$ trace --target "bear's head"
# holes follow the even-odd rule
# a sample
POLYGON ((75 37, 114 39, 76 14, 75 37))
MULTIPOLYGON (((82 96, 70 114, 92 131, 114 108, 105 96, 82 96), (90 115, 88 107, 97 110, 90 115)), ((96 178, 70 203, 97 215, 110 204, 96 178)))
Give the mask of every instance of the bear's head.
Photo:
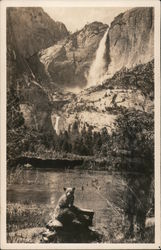
POLYGON ((75 187, 73 188, 68 187, 70 188, 65 188, 64 186, 64 190, 67 197, 73 197, 74 195, 75 187))

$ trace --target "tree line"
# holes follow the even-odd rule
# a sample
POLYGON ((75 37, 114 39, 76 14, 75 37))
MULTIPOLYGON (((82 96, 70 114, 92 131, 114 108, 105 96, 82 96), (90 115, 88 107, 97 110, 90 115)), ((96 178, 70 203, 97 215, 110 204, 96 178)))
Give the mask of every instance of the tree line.
POLYGON ((127 156, 132 159, 139 157, 143 159, 141 163, 152 170, 154 166, 154 112, 148 113, 144 111, 136 111, 125 110, 118 116, 115 122, 115 128, 109 133, 106 127, 102 128, 100 131, 96 131, 92 126, 85 124, 80 130, 80 124, 77 119, 66 131, 60 131, 59 136, 55 130, 51 131, 38 131, 32 128, 27 128, 25 125, 22 113, 20 111, 19 104, 19 100, 14 89, 10 89, 8 92, 7 121, 7 155, 8 159, 13 159, 19 157, 25 153, 30 152, 37 154, 37 152, 41 152, 42 156, 45 151, 51 152, 55 151, 60 153, 60 157, 64 153, 82 156, 104 157, 108 158, 111 162, 116 162, 121 165, 124 160, 127 156))

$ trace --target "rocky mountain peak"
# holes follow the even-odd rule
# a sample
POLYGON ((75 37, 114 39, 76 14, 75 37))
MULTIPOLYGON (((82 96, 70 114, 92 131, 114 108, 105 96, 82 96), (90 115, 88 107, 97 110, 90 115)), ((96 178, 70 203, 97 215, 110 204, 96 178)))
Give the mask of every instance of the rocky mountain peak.
POLYGON ((89 24, 86 24, 83 29, 78 32, 75 33, 74 36, 76 35, 77 37, 78 45, 82 46, 80 45, 85 44, 83 45, 88 46, 91 42, 91 46, 93 44, 92 42, 96 39, 100 40, 105 32, 107 30, 108 26, 107 24, 103 24, 102 22, 93 22, 89 24))
POLYGON ((80 31, 84 31, 82 32, 86 31, 97 34, 100 32, 104 32, 106 28, 107 30, 108 26, 108 25, 101 22, 96 21, 91 23, 86 24, 82 30, 80 31))
POLYGON ((41 50, 46 48, 52 45, 58 41, 58 40, 62 39, 68 35, 68 32, 64 24, 56 22, 52 19, 44 12, 42 8, 26 7, 20 7, 16 8, 7 8, 7 14, 8 28, 13 30, 15 40, 20 53, 20 54, 26 58, 28 58, 41 50))
MULTIPOLYGON (((90 67, 96 56, 96 53, 100 42, 108 27, 108 25, 97 21, 87 24, 80 30, 65 37, 65 39, 59 41, 46 49, 42 49, 40 53, 30 60, 31 67, 35 67, 35 60, 37 64, 36 68, 39 69, 36 73, 40 75, 44 67, 44 76, 47 75, 60 87, 73 88, 82 88, 87 86, 90 67)), ((144 8, 134 8, 118 15, 111 24, 107 36, 104 54, 105 64, 105 74, 109 77, 113 76, 114 73, 120 70, 124 67, 130 68, 139 64, 143 64, 151 61, 154 57, 154 53, 153 49, 154 45, 154 31, 153 8, 144 8)))

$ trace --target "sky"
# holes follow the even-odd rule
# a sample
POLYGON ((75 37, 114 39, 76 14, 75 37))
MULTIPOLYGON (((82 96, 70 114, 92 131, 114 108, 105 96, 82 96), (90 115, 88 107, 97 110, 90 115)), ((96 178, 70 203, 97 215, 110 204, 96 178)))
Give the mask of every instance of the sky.
POLYGON ((50 8, 44 7, 44 11, 55 21, 59 21, 64 23, 69 31, 74 32, 83 28, 85 24, 90 23, 94 21, 99 21, 104 23, 109 24, 113 21, 114 17, 127 10, 131 8, 127 7, 118 7, 120 8, 114 7, 83 7, 54 7, 50 8))

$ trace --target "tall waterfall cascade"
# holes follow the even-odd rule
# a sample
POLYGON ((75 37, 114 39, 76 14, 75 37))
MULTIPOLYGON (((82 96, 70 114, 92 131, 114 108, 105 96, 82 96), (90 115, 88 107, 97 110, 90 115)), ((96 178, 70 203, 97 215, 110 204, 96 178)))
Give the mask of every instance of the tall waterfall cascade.
POLYGON ((58 116, 56 116, 56 120, 54 128, 57 134, 59 134, 59 121, 60 117, 58 116))
POLYGON ((106 49, 106 39, 108 34, 109 28, 108 28, 100 42, 98 48, 96 52, 96 55, 94 60, 91 65, 87 78, 87 87, 90 87, 98 84, 104 81, 106 77, 105 75, 106 73, 106 63, 104 57, 106 49))

